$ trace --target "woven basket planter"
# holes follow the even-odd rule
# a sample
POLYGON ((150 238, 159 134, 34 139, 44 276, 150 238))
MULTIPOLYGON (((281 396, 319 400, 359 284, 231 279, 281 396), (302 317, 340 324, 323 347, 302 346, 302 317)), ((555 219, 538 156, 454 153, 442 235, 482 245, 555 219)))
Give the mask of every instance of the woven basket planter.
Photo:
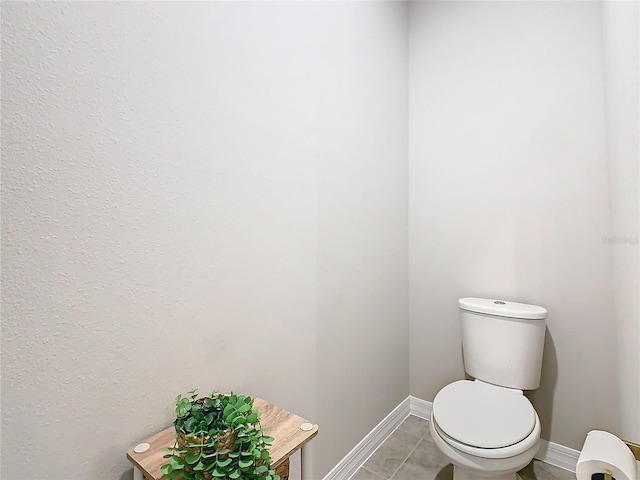
MULTIPOLYGON (((190 453, 196 453, 201 451, 202 448, 196 445, 202 445, 203 437, 188 436, 181 432, 176 432, 176 442, 180 450, 187 450, 186 454, 179 455, 184 458, 190 453)), ((227 429, 225 435, 217 442, 215 450, 220 451, 224 450, 237 451, 236 443, 237 438, 232 429, 227 429)), ((281 478, 281 480, 289 480, 290 459, 288 458, 278 466, 275 471, 281 478)), ((212 480, 213 476, 208 472, 203 472, 204 480, 212 480)), ((204 448, 202 451, 206 454, 213 453, 214 449, 204 448)), ((187 466, 184 471, 193 472, 193 470, 187 466)), ((205 442, 209 439, 205 437, 205 442)))
MULTIPOLYGON (((182 432, 176 432, 176 441, 177 445, 180 450, 186 450, 187 453, 178 455, 185 460, 188 454, 195 453, 199 453, 210 454, 216 451, 228 450, 233 451, 237 451, 236 442, 237 438, 232 429, 227 429, 224 435, 220 437, 216 444, 215 448, 205 447, 201 447, 202 443, 206 443, 211 439, 208 437, 188 436, 182 432)), ((203 472, 204 480, 211 480, 214 476, 208 472, 203 472)), ((196 472, 187 464, 184 468, 185 472, 194 473, 196 472)))
POLYGON ((188 453, 197 453, 201 451, 207 454, 213 453, 215 451, 220 451, 224 450, 237 451, 237 445, 236 447, 237 438, 232 429, 230 427, 216 442, 216 447, 214 448, 206 447, 202 448, 201 445, 208 442, 211 439, 207 436, 203 437, 186 435, 182 432, 176 432, 176 440, 178 447, 182 450, 187 450, 188 453))

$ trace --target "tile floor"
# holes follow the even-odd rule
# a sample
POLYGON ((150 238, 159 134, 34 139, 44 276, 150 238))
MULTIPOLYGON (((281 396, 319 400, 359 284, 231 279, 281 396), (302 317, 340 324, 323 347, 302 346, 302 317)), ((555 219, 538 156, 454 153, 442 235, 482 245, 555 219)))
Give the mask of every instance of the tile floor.
MULTIPOLYGON (((355 480, 452 480, 453 468, 446 458, 439 450, 430 436, 428 421, 415 416, 409 416, 387 439, 359 469, 350 479, 355 480)), ((535 460, 519 473, 523 480, 575 480, 575 474, 559 468, 535 460)))

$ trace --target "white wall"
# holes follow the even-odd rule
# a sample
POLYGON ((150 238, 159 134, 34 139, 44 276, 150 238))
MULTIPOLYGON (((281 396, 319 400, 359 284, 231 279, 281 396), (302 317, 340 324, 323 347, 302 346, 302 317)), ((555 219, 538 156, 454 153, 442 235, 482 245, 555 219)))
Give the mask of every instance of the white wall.
POLYGON ((494 296, 544 305, 550 312, 542 386, 532 397, 543 422, 543 437, 579 449, 589 428, 621 431, 614 405, 634 409, 633 382, 619 395, 617 341, 624 341, 625 319, 632 319, 633 270, 624 266, 634 251, 603 244, 603 237, 633 235, 633 224, 623 214, 633 193, 632 144, 615 142, 624 133, 627 91, 616 83, 630 67, 618 47, 621 17, 602 15, 597 2, 414 2, 408 8, 400 2, 34 4, 2 3, 2 367, 2 479, 128 478, 125 448, 171 422, 173 396, 194 387, 242 390, 271 400, 321 424, 320 435, 312 442, 315 479, 323 475, 410 392, 429 400, 445 384, 462 376, 457 300, 461 295, 494 296), (609 228, 609 186, 614 220, 609 228), (607 90, 606 122, 602 91, 607 90))
POLYGON ((618 432, 616 346, 610 249, 601 242, 609 227, 606 151, 604 128, 601 11, 598 2, 414 2, 409 10, 410 200, 410 286, 411 394, 431 401, 442 386, 463 376, 457 301, 462 296, 495 297, 545 306, 549 311, 542 386, 532 397, 541 418, 543 438, 574 448, 581 448, 586 432, 594 427, 618 432))
POLYGON ((603 36, 607 148, 611 213, 611 227, 606 236, 608 245, 613 251, 615 316, 618 334, 618 348, 621 431, 623 438, 640 441, 640 313, 639 252, 638 203, 640 148, 639 97, 640 18, 639 14, 640 2, 603 2, 603 36))
POLYGON ((313 442, 314 478, 320 478, 370 428, 408 394, 407 313, 406 47, 405 5, 395 3, 132 3, 2 4, 2 251, 2 479, 125 478, 131 474, 123 452, 132 444, 171 422, 173 397, 192 388, 242 391, 261 396, 321 424, 320 434, 313 442))
POLYGON ((318 418, 321 423, 326 449, 313 455, 319 472, 328 472, 372 429, 409 394, 408 307, 408 279, 407 70, 406 4, 399 2, 386 8, 363 9, 358 17, 348 18, 341 27, 352 35, 348 42, 336 38, 336 51, 342 50, 333 62, 337 72, 350 72, 335 79, 344 85, 336 90, 336 110, 342 109, 343 114, 333 118, 335 138, 322 148, 327 152, 319 165, 318 232, 317 366, 318 374, 316 389, 318 418))

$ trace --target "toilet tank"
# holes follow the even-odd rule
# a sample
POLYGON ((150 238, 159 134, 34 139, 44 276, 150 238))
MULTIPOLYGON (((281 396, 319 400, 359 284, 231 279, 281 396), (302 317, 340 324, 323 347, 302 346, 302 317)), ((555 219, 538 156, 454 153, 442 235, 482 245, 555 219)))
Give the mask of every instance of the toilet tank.
POLYGON ((540 381, 547 311, 544 307, 492 299, 470 298, 459 299, 462 324, 462 340, 465 371, 474 378, 496 385, 523 390, 531 390, 539 388, 540 381))

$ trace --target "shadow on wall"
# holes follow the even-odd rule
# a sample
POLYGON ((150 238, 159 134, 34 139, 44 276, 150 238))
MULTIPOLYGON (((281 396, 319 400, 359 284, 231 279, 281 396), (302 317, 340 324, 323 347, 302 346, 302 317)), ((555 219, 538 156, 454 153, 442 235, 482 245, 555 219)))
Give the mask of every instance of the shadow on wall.
POLYGON ((548 440, 550 437, 552 418, 554 394, 557 382, 558 374, 558 365, 556 349, 551 334, 547 326, 545 334, 544 351, 540 387, 536 390, 525 393, 531 401, 535 409, 539 416, 541 424, 541 437, 548 440))
POLYGON ((130 469, 125 472, 119 477, 119 480, 132 480, 133 478, 133 469, 130 469))

